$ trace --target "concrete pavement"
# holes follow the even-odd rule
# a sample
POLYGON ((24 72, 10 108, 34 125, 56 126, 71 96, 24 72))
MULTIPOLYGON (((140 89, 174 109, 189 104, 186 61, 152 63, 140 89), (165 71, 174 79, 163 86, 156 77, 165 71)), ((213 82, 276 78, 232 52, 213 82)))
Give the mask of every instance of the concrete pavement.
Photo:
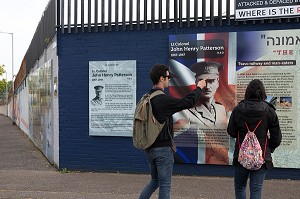
MULTIPOLYGON (((17 199, 21 198, 24 199, 133 199, 137 198, 140 192, 149 179, 149 175, 118 173, 105 173, 77 172, 59 171, 50 164, 44 156, 17 126, 12 125, 11 119, 0 114, 0 199, 8 198, 17 199)), ((173 176, 172 186, 171 199, 215 199, 234 198, 233 182, 233 178, 219 177, 180 176, 173 176)), ((263 198, 274 199, 280 198, 291 199, 296 199, 300 198, 300 181, 294 180, 265 180, 263 194, 263 198)), ((156 192, 152 198, 158 198, 156 192)))

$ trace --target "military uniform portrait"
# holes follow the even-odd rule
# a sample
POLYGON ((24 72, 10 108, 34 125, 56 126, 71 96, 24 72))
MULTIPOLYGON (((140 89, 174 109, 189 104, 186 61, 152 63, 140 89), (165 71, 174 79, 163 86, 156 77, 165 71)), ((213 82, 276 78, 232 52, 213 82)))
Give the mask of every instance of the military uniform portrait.
POLYGON ((194 107, 174 114, 174 128, 177 132, 174 142, 185 143, 187 144, 181 144, 177 147, 178 151, 176 158, 177 162, 187 163, 208 164, 228 164, 228 148, 227 143, 222 144, 222 138, 224 141, 224 134, 226 137, 226 130, 228 118, 225 107, 220 103, 215 101, 215 94, 219 86, 219 72, 223 69, 223 65, 217 62, 199 62, 192 65, 190 69, 195 75, 195 84, 202 79, 206 79, 206 86, 202 89, 202 93, 194 107))
POLYGON ((102 93, 102 91, 104 87, 100 85, 96 86, 94 86, 95 91, 95 95, 97 95, 91 100, 91 104, 94 106, 101 106, 103 103, 103 98, 101 97, 102 93))

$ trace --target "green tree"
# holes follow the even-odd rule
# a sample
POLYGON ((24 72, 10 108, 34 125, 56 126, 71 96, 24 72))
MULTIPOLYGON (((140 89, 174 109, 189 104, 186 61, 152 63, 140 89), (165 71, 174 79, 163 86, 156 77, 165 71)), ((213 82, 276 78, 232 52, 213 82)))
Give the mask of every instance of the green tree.
POLYGON ((6 81, 7 80, 4 79, 0 80, 0 93, 1 93, 5 92, 6 88, 6 81))
POLYGON ((4 66, 6 65, 2 64, 4 65, 0 65, 0 76, 1 76, 7 71, 4 70, 4 66))
MULTIPOLYGON (((4 79, 0 80, 0 101, 5 99, 6 97, 6 88, 7 86, 7 91, 9 91, 9 82, 8 84, 7 79, 2 78, 4 79)), ((4 69, 5 65, 0 65, 0 78, 6 71, 4 69)))

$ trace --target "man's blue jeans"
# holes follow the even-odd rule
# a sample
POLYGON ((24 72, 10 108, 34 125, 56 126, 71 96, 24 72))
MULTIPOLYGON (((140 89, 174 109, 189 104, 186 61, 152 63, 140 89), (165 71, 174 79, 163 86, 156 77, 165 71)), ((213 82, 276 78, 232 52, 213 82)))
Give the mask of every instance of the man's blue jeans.
POLYGON ((146 153, 147 158, 149 163, 151 175, 151 180, 146 186, 142 192, 139 198, 140 199, 149 199, 154 191, 159 187, 159 199, 170 199, 171 181, 173 168, 174 160, 173 152, 171 148, 172 147, 158 147, 156 148, 152 148, 148 151, 146 153))
POLYGON ((246 199, 246 190, 248 175, 250 178, 250 199, 261 199, 262 190, 263 184, 267 170, 264 166, 258 170, 249 170, 240 165, 239 165, 235 167, 235 174, 234 179, 235 193, 236 199, 246 199))

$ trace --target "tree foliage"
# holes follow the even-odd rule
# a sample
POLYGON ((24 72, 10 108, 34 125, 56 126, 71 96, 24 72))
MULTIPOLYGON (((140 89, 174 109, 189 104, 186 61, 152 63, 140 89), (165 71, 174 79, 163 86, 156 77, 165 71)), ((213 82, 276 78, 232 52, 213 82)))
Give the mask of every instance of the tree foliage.
MULTIPOLYGON (((9 82, 7 82, 7 79, 2 78, 4 79, 0 80, 0 100, 6 96, 6 90, 8 93, 11 87, 12 83, 11 81, 9 82)), ((0 65, 0 76, 2 76, 6 71, 4 69, 5 66, 4 65, 0 65)))
POLYGON ((0 65, 0 76, 1 76, 7 71, 4 70, 4 66, 6 65, 0 65))
POLYGON ((2 79, 1 81, 0 79, 0 93, 6 93, 6 83, 7 85, 7 91, 9 92, 11 88, 12 82, 11 81, 7 82, 6 79, 2 79))

